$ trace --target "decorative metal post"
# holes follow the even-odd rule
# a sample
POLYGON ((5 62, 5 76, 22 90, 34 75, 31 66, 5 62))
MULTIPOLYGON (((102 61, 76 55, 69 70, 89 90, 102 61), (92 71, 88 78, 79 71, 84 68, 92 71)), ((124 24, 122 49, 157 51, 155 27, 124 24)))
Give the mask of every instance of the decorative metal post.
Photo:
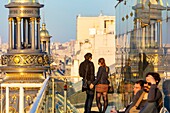
POLYGON ((65 77, 64 82, 64 113, 67 113, 67 79, 65 77))
POLYGON ((21 85, 19 92, 20 95, 19 100, 20 98, 19 103, 19 113, 23 113, 24 111, 24 89, 21 85))
POLYGON ((54 113, 55 109, 54 111, 55 107, 55 102, 54 104, 55 100, 54 102, 55 98, 55 94, 54 83, 54 78, 52 78, 52 113, 54 113))
MULTIPOLYGON (((3 96, 2 96, 3 95, 2 86, 1 86, 1 113, 2 113, 2 105, 3 105, 3 101, 2 101, 3 96)), ((2 74, 2 73, 1 73, 2 74)), ((1 85, 1 84, 0 85, 1 85)))
POLYGON ((10 87, 6 86, 6 113, 9 113, 9 88, 10 87))

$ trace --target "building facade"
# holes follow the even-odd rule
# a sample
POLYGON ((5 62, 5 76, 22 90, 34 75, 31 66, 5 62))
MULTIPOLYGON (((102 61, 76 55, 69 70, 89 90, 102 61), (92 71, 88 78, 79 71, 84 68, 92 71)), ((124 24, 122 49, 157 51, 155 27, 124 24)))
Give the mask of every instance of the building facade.
POLYGON ((101 16, 93 17, 85 17, 77 16, 77 35, 75 47, 75 54, 72 68, 71 75, 78 76, 78 68, 81 62, 84 61, 84 55, 88 52, 92 53, 93 57, 92 58, 93 63, 94 61, 95 68, 95 72, 97 72, 98 68, 98 59, 102 57, 105 58, 107 67, 108 66, 113 66, 115 63, 115 17, 113 16, 109 16, 99 15, 101 16))

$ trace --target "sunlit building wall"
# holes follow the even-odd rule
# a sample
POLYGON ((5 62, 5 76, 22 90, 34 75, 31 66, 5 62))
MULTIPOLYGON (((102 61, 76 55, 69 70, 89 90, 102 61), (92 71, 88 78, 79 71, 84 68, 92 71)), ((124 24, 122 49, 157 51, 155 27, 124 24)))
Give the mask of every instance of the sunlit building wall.
MULTIPOLYGON (((98 59, 101 57, 105 58, 106 62, 107 65, 110 66, 115 64, 115 17, 113 16, 105 16, 101 15, 97 17, 84 17, 78 16, 77 19, 77 35, 75 47, 75 53, 76 65, 78 65, 84 60, 84 56, 87 52, 91 52, 93 56, 92 61, 94 62, 95 68, 95 72, 97 72, 98 68, 98 59)), ((78 75, 78 66, 73 66, 76 68, 72 68, 72 75, 78 75)))

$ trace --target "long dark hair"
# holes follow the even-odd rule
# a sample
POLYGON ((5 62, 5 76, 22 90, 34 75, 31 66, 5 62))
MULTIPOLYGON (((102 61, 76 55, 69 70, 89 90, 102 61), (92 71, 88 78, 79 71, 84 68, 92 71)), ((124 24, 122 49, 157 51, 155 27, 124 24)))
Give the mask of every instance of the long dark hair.
POLYGON ((103 58, 99 58, 98 63, 101 63, 101 66, 106 67, 105 59, 103 58))
POLYGON ((101 63, 101 66, 106 68, 106 72, 110 71, 109 70, 107 66, 106 67, 105 59, 103 58, 99 58, 98 63, 101 63))

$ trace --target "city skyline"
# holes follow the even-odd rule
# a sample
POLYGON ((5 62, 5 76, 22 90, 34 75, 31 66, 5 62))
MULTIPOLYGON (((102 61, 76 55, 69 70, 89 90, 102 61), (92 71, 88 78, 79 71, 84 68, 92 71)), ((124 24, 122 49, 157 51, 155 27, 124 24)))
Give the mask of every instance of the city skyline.
MULTIPOLYGON (((40 0, 40 3, 45 5, 44 8, 41 9, 41 23, 45 21, 46 25, 46 27, 52 37, 51 41, 54 42, 62 42, 60 43, 66 42, 72 40, 76 40, 76 17, 77 15, 86 16, 98 16, 102 12, 103 15, 106 15, 115 16, 115 11, 114 7, 117 2, 117 1, 110 0, 104 1, 105 0, 82 1, 76 0, 68 1, 64 0, 60 1, 50 0, 51 1, 40 0)), ((1 15, 0 20, 0 37, 2 37, 2 41, 3 43, 8 41, 8 10, 4 5, 8 4, 8 1, 6 1, 2 0, 0 6, 1 15)))

